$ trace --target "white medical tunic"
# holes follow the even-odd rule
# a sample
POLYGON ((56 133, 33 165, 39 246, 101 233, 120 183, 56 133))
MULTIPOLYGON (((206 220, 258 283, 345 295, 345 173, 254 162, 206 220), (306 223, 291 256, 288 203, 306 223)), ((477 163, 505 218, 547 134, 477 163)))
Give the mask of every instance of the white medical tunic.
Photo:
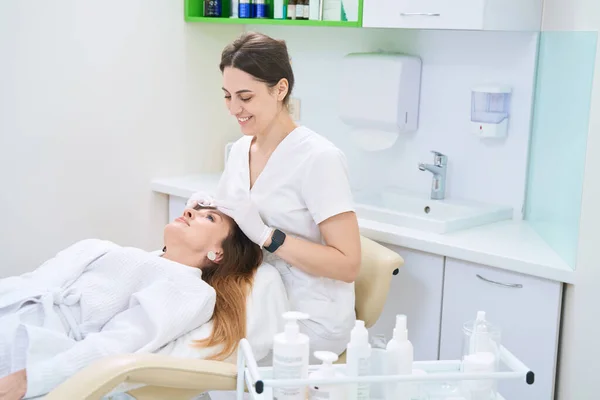
MULTIPOLYGON (((326 139, 305 127, 297 127, 277 146, 250 190, 249 154, 252 136, 241 137, 232 147, 226 167, 217 190, 217 198, 235 200, 250 197, 257 206, 264 223, 271 227, 280 229, 288 235, 319 243, 324 243, 318 224, 335 215, 354 210, 345 157, 342 151, 326 139)), ((266 260, 279 270, 288 294, 291 309, 307 313, 311 319, 301 322, 302 331, 311 338, 311 350, 330 350, 339 354, 344 351, 349 339, 349 334, 355 322, 355 311, 354 284, 312 275, 284 261, 273 254, 265 252, 266 260)))

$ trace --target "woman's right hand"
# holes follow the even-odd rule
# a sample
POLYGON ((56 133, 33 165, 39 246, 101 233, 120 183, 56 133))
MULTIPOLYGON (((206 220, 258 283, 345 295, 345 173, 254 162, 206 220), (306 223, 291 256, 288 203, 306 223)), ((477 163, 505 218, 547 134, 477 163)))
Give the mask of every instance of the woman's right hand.
POLYGON ((189 198, 186 204, 186 207, 194 207, 198 204, 203 206, 207 206, 214 207, 216 206, 214 198, 206 192, 202 191, 197 191, 189 198))

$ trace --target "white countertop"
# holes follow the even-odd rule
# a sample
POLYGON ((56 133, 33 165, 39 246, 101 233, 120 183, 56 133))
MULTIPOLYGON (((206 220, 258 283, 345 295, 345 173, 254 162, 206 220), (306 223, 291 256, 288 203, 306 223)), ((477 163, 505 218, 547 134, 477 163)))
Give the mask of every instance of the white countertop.
MULTIPOLYGON (((376 241, 481 264, 489 266, 566 283, 574 283, 574 272, 531 227, 526 221, 505 221, 445 234, 438 234, 396 226, 359 218, 361 234, 376 241)), ((152 182, 152 190, 172 196, 187 198, 197 190, 212 191, 216 189, 221 173, 207 173, 157 179, 152 182)))

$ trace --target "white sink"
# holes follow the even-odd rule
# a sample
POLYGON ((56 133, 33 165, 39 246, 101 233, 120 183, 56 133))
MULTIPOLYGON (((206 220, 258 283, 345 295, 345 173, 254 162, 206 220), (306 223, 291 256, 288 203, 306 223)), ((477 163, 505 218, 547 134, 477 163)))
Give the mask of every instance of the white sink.
POLYGON ((421 195, 399 190, 387 190, 378 195, 355 195, 357 216, 361 218, 408 228, 415 229, 441 234, 487 224, 503 220, 512 219, 514 210, 510 207, 496 206, 474 202, 448 199, 442 200, 431 200, 428 195, 421 195))

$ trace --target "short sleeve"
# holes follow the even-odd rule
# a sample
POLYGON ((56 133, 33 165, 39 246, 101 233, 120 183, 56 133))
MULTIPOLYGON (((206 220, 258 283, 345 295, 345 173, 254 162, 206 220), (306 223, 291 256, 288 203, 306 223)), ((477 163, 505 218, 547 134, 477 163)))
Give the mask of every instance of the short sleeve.
POLYGON ((318 224, 331 217, 345 212, 354 211, 354 205, 349 181, 347 164, 345 156, 341 150, 333 147, 321 151, 310 157, 308 163, 302 186, 302 194, 306 205, 316 224, 318 224))

